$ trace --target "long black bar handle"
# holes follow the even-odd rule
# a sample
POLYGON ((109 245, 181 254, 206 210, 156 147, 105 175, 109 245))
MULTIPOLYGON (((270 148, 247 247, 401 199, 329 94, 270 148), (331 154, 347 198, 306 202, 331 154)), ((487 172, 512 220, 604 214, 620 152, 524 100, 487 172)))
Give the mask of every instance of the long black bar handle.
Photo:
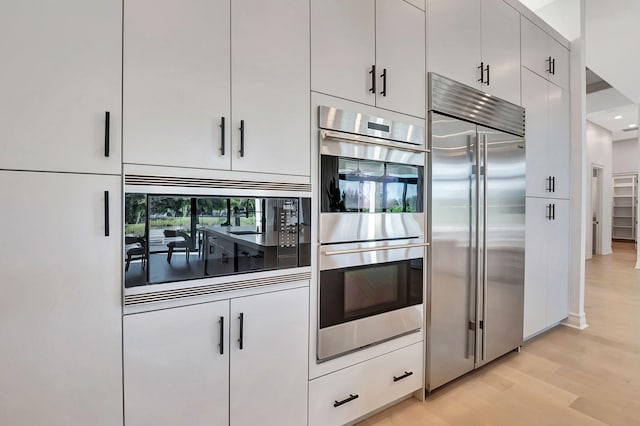
POLYGON ((240 123, 240 129, 239 127, 240 133, 240 147, 239 154, 240 152, 240 157, 244 157, 244 141, 245 131, 244 120, 241 120, 240 123))
POLYGON ((221 143, 220 152, 223 157, 225 154, 225 117, 221 117, 221 122, 220 126, 221 130, 221 143))
POLYGON ((490 84, 490 66, 491 65, 487 64, 486 69, 486 85, 489 86, 490 84))
POLYGON ((555 58, 553 58, 552 61, 552 70, 551 74, 555 75, 555 58))
POLYGON ((239 317, 240 326, 239 333, 239 337, 238 341, 240 350, 243 350, 244 326, 244 314, 240 312, 239 317))
POLYGON ((552 74, 552 58, 550 55, 546 60, 547 63, 548 61, 548 67, 546 71, 550 74, 552 74))
POLYGON ((371 87, 369 90, 370 92, 375 94, 376 92, 376 68, 375 63, 373 66, 372 64, 371 70, 369 73, 371 76, 371 87))
POLYGON ((107 237, 110 235, 110 228, 109 207, 109 191, 105 190, 104 193, 104 236, 107 237))
POLYGON ((548 204, 546 207, 546 218, 549 220, 551 220, 551 204, 548 204))
POLYGON ((555 176, 553 176, 551 182, 551 192, 555 193, 555 176))
POLYGON ((341 401, 339 401, 335 400, 333 405, 334 407, 338 407, 354 400, 360 397, 359 396, 358 394, 349 394, 351 395, 347 398, 341 401))
POLYGON ((552 220, 555 220, 555 204, 554 202, 551 206, 551 212, 552 220))
POLYGON ((414 374, 412 373, 414 372, 409 372, 405 371, 403 375, 399 376, 400 377, 393 376, 393 381, 396 382, 397 382, 406 378, 414 374))
POLYGON ((221 316, 219 322, 219 333, 220 337, 219 344, 219 351, 220 355, 224 355, 224 318, 225 317, 221 316))
POLYGON ((105 139, 104 143, 105 147, 105 151, 104 155, 105 157, 109 157, 110 153, 110 113, 109 111, 105 111, 105 139))
POLYGON ((480 79, 476 80, 479 82, 484 83, 484 62, 481 62, 480 66, 478 68, 481 72, 480 79))
POLYGON ((382 86, 383 84, 382 91, 379 93, 383 96, 386 97, 387 91, 387 69, 385 68, 384 67, 383 72, 381 75, 382 81, 382 86))

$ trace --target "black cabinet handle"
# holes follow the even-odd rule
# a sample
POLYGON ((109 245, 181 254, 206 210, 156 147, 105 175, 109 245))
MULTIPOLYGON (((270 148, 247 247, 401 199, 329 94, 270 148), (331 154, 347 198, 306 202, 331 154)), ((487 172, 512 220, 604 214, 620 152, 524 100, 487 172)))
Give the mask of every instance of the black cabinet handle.
POLYGON ((551 182, 551 192, 555 193, 555 176, 553 176, 551 182))
POLYGON ((225 317, 221 316, 219 322, 220 339, 219 344, 219 351, 220 355, 224 355, 224 318, 225 317))
POLYGON ((554 220, 555 220, 555 203, 553 204, 551 204, 551 219, 554 220))
POLYGON ((371 70, 369 73, 371 76, 371 87, 369 90, 370 92, 375 94, 376 92, 376 66, 374 65, 372 65, 371 70))
POLYGON ((104 190, 104 234, 106 238, 110 235, 110 231, 109 204, 109 191, 104 190))
POLYGON ((546 60, 547 64, 548 62, 548 67, 546 71, 550 74, 552 74, 552 58, 550 55, 546 60))
POLYGON ((349 394, 351 395, 347 398, 341 401, 339 401, 335 400, 333 405, 334 407, 338 407, 342 405, 352 401, 360 397, 359 396, 358 394, 352 395, 354 394, 349 394))
POLYGON ((243 338, 244 318, 244 314, 242 313, 240 313, 239 318, 240 323, 239 338, 238 340, 239 344, 239 349, 242 350, 243 350, 243 338))
POLYGON ((221 144, 220 151, 222 156, 226 155, 225 154, 225 117, 221 117, 221 122, 220 126, 221 130, 221 144))
POLYGON ((477 68, 480 69, 481 73, 480 79, 476 80, 479 82, 484 83, 484 62, 481 62, 480 66, 477 68))
POLYGON ((552 177, 550 176, 545 180, 547 181, 547 185, 546 188, 547 192, 552 192, 552 177))
POLYGON ((105 139, 104 143, 105 147, 105 151, 104 155, 105 157, 109 157, 110 153, 110 113, 109 111, 105 111, 105 139))
POLYGON ((244 141, 245 131, 244 120, 241 120, 240 123, 240 129, 239 127, 240 133, 240 148, 239 152, 241 157, 244 157, 244 141))
POLYGON ((381 92, 380 93, 381 95, 386 97, 387 91, 387 69, 385 68, 384 67, 383 72, 381 75, 383 87, 381 92))
POLYGON ((549 221, 550 220, 552 219, 551 214, 551 204, 548 204, 546 207, 546 217, 549 221))
POLYGON ((487 64, 486 69, 486 83, 489 87, 490 83, 490 66, 491 65, 487 64))
POLYGON ((412 373, 414 372, 406 372, 405 370, 405 373, 399 377, 393 376, 393 381, 396 382, 404 379, 414 374, 412 373))
POLYGON ((555 58, 552 59, 552 64, 551 68, 552 70, 551 74, 555 75, 555 58))

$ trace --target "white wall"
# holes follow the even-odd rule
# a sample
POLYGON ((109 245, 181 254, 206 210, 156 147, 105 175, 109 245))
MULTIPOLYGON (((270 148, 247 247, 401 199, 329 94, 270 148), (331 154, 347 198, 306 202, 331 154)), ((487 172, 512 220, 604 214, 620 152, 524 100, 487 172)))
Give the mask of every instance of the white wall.
POLYGON ((613 142, 612 159, 613 174, 628 173, 638 173, 638 162, 639 154, 638 149, 639 147, 638 138, 630 139, 613 142))
MULTIPOLYGON (((586 249, 585 256, 587 259, 591 258, 593 233, 591 217, 592 196, 591 179, 593 166, 597 166, 602 168, 601 192, 602 202, 602 209, 599 222, 602 232, 601 245, 595 249, 598 254, 611 254, 612 200, 612 174, 613 170, 612 161, 612 156, 613 144, 611 132, 588 121, 587 122, 586 136, 587 142, 587 178, 589 182, 587 185, 587 204, 588 211, 586 223, 586 249)), ((637 157, 632 158, 637 162, 637 157)))

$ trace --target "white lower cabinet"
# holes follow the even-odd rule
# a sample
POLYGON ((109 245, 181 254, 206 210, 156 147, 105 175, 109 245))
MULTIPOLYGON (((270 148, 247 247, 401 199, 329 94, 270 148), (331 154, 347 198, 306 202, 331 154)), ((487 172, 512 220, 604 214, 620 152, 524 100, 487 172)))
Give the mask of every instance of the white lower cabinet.
POLYGON ((201 304, 127 315, 124 320, 124 385, 126 426, 229 425, 304 425, 307 419, 308 287, 294 289, 201 304))
POLYGON ((423 370, 423 341, 415 344, 330 374, 318 378, 311 381, 309 387, 309 426, 340 425, 348 423, 416 391, 422 387, 423 370))

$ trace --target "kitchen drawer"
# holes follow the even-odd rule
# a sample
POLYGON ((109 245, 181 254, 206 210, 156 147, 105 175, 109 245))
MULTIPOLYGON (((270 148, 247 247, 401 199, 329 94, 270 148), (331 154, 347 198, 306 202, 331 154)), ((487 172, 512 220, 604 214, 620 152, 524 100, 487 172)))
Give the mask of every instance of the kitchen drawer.
POLYGON ((313 380, 309 384, 309 425, 338 425, 345 424, 415 391, 421 388, 423 373, 423 342, 415 344, 313 380), (335 403, 349 398, 353 399, 336 407, 335 403), (413 373, 398 381, 393 380, 407 374, 413 373))

